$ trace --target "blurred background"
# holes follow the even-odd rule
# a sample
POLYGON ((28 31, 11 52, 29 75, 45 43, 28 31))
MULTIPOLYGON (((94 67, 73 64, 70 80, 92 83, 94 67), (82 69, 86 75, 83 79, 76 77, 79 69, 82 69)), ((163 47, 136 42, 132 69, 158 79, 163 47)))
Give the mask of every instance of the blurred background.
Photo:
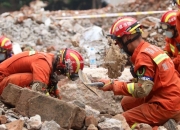
MULTIPOLYGON (((41 0, 43 1, 48 5, 45 8, 45 10, 51 10, 49 11, 60 10, 79 10, 96 9, 101 8, 107 6, 110 1, 110 0, 41 0)), ((22 6, 26 5, 30 5, 28 4, 33 0, 0 0, 0 13, 2 13, 6 11, 12 11, 19 10, 22 6)), ((111 0, 111 4, 112 2, 113 4, 122 3, 123 0, 119 0, 119 3, 118 0, 111 0)))

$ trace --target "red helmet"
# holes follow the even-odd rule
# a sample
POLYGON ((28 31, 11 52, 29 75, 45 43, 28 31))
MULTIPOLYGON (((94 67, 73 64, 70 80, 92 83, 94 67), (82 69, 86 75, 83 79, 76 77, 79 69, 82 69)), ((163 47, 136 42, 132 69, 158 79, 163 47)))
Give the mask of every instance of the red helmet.
POLYGON ((121 37, 126 34, 134 34, 140 31, 141 33, 141 28, 140 30, 141 25, 137 22, 137 20, 131 17, 122 17, 118 19, 113 23, 113 24, 110 30, 110 34, 115 36, 117 37, 121 37))
POLYGON ((57 65, 56 69, 61 71, 67 76, 72 79, 72 78, 79 77, 77 76, 79 69, 83 70, 84 66, 84 61, 80 53, 74 50, 66 48, 67 49, 60 50, 59 61, 57 64, 57 65))
POLYGON ((171 10, 166 12, 162 15, 161 20, 161 28, 164 29, 168 29, 168 27, 172 26, 176 26, 176 17, 177 11, 173 10, 171 10))
POLYGON ((12 44, 11 40, 7 38, 4 36, 0 36, 0 47, 7 50, 12 50, 12 44))

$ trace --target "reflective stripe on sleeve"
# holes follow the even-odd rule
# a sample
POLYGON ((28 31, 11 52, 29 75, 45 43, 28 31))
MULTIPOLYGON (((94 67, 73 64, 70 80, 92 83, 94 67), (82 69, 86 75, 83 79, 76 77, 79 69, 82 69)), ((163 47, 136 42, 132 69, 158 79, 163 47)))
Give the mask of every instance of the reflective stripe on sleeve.
POLYGON ((164 54, 160 54, 153 59, 153 61, 157 64, 158 64, 164 60, 165 59, 170 57, 165 53, 164 54))
POLYGON ((128 83, 127 85, 128 91, 131 95, 134 91, 134 83, 128 83))

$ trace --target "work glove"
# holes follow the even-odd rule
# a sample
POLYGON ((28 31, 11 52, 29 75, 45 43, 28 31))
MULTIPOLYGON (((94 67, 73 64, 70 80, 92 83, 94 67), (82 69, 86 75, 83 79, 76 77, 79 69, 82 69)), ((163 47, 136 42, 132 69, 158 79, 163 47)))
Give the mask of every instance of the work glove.
POLYGON ((46 93, 47 89, 46 91, 47 88, 47 85, 41 82, 35 81, 37 82, 32 82, 34 83, 30 86, 32 90, 37 92, 46 93))
POLYGON ((138 82, 138 78, 133 78, 128 81, 136 83, 138 82))
POLYGON ((99 82, 103 82, 104 84, 104 86, 103 87, 99 87, 99 89, 105 91, 109 91, 113 90, 113 88, 114 80, 108 79, 101 79, 97 81, 99 82))
POLYGON ((126 85, 125 84, 124 82, 117 81, 119 80, 105 79, 101 79, 97 81, 99 82, 103 82, 105 85, 103 87, 99 87, 100 90, 107 91, 113 91, 114 92, 114 96, 115 95, 121 94, 118 92, 120 92, 122 87, 126 85))

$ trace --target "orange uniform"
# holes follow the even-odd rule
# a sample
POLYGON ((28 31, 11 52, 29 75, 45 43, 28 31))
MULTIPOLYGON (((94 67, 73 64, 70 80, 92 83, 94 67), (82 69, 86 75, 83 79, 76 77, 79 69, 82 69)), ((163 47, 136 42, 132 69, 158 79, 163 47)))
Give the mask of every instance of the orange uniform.
POLYGON ((125 112, 123 114, 127 121, 130 126, 131 126, 135 123, 145 123, 149 124, 155 128, 153 129, 157 128, 154 126, 158 126, 161 125, 167 121, 168 119, 173 118, 176 120, 180 120, 180 117, 177 116, 180 111, 180 77, 179 73, 175 70, 174 65, 172 61, 162 50, 155 46, 143 41, 143 42, 139 44, 137 48, 135 50, 131 58, 131 60, 135 67, 134 70, 136 73, 141 67, 145 68, 145 70, 143 76, 147 77, 153 81, 154 85, 150 93, 147 97, 143 98, 134 98, 130 93, 131 83, 123 83, 125 84, 121 86, 117 86, 113 90, 116 95, 118 94, 121 95, 125 95, 121 102, 123 108, 125 112))
POLYGON ((0 94, 1 94, 3 90, 7 85, 8 83, 12 83, 18 85, 22 87, 28 87, 32 82, 37 81, 41 82, 47 85, 48 85, 49 81, 49 78, 52 71, 52 64, 54 57, 54 55, 49 53, 38 52, 32 51, 26 51, 13 56, 0 64, 0 94))
POLYGON ((166 38, 166 45, 164 49, 164 50, 172 59, 176 69, 180 74, 180 52, 176 46, 177 43, 180 43, 180 36, 176 37, 178 38, 166 38))

